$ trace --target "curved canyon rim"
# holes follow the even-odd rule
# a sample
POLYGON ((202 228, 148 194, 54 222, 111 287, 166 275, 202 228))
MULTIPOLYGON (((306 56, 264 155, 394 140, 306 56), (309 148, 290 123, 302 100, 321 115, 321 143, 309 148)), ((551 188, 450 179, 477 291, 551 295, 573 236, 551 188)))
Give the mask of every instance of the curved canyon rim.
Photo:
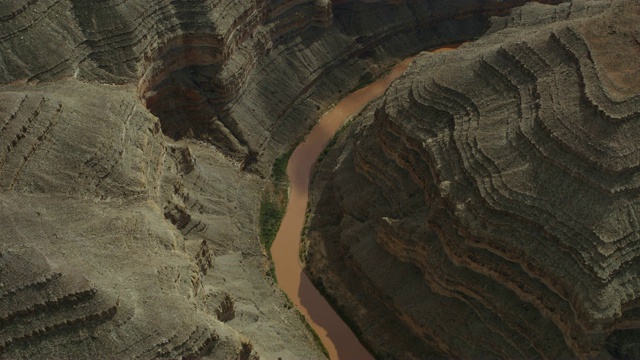
POLYGON ((156 0, 6 0, 0 7, 0 320, 0 359, 329 359, 329 352, 290 299, 297 299, 340 358, 419 359, 640 359, 640 14, 639 0, 156 0), (284 180, 290 155, 323 115, 347 95, 386 74, 394 65, 420 52, 382 94, 352 116, 337 114, 348 126, 317 130, 329 143, 296 158, 294 186, 302 191, 309 180, 307 204, 290 212, 303 219, 300 249, 296 255, 299 228, 295 226, 284 277, 299 275, 288 296, 278 285, 271 249, 287 206, 290 183, 284 180), (463 41, 473 41, 458 50, 434 55, 426 50, 463 41), (342 318, 357 336, 345 335, 330 326, 342 318))
MULTIPOLYGON (((298 310, 303 314, 326 348, 331 359, 373 359, 372 355, 362 345, 351 330, 312 283, 303 271, 299 261, 301 235, 305 222, 309 193, 310 173, 319 155, 336 132, 347 120, 357 113, 369 102, 382 95, 395 79, 404 72, 414 58, 411 57, 397 64, 390 73, 372 83, 345 96, 331 109, 323 115, 301 144, 296 147, 288 162, 286 171, 290 184, 289 198, 285 214, 271 249, 279 286, 285 291, 298 310)), ((462 44, 450 44, 428 51, 434 53, 454 50, 462 44)))

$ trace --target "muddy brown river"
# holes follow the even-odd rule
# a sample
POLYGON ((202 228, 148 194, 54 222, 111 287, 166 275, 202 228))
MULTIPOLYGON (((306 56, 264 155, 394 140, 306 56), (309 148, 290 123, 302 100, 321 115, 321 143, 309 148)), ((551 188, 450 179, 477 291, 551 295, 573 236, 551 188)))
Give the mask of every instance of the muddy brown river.
MULTIPOLYGON (((293 151, 287 166, 287 173, 290 183, 289 202, 282 222, 271 249, 279 286, 287 293, 293 303, 302 314, 319 337, 328 351, 331 359, 341 359, 356 360, 373 358, 303 272, 299 260, 299 253, 302 230, 305 222, 311 168, 319 155, 341 125, 351 116, 361 109, 369 102, 384 93, 394 79, 404 72, 412 59, 407 59, 394 67, 388 75, 346 96, 322 117, 303 142, 293 151)), ((435 49, 434 52, 453 50, 460 45, 451 45, 435 49)))

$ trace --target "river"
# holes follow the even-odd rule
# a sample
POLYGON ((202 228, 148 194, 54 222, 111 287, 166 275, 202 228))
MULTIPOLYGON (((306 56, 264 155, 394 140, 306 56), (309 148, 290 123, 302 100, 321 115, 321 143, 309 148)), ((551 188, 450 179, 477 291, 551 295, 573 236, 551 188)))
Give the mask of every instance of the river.
MULTIPOLYGON (((326 145, 345 120, 363 108, 366 104, 384 93, 389 86, 408 66, 412 57, 396 65, 388 75, 346 96, 322 117, 300 145, 292 153, 287 166, 287 173, 290 183, 289 202, 282 222, 271 249, 279 286, 286 292, 295 306, 305 317, 312 328, 318 335, 329 353, 330 359, 343 359, 356 360, 373 358, 303 272, 299 260, 299 253, 302 230, 305 222, 311 168, 326 145)), ((452 50, 460 45, 449 45, 437 49, 432 52, 452 50)))

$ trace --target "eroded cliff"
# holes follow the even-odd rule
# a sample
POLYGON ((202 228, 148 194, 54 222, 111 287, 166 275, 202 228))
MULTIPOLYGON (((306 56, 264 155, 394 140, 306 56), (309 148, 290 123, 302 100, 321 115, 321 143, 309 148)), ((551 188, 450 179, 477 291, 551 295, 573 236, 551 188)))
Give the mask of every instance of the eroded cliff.
POLYGON ((529 4, 514 10, 508 17, 494 19, 488 35, 451 53, 421 54, 384 97, 363 111, 324 159, 317 172, 307 238, 307 270, 359 330, 368 345, 382 357, 419 357, 426 355, 469 358, 553 358, 636 357, 640 355, 638 227, 638 168, 640 32, 640 7, 632 1, 575 1, 555 6, 529 4))
MULTIPOLYGON (((257 237, 257 216, 260 193, 273 160, 295 143, 330 104, 347 92, 381 73, 399 58, 434 46, 477 38, 487 30, 490 15, 502 15, 526 1, 373 1, 277 0, 139 1, 5 0, 0 9, 0 225, 0 357, 19 358, 168 358, 209 356, 213 358, 323 358, 323 354, 296 313, 267 274, 268 264, 257 237)), ((516 14, 500 26, 518 27, 516 14)), ((569 11, 553 13, 557 18, 569 11)))

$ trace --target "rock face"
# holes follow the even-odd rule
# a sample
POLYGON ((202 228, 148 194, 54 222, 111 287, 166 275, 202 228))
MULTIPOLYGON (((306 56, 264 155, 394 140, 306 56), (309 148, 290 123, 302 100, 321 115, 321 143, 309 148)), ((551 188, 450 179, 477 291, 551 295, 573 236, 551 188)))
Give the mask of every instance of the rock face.
POLYGON ((308 270, 357 327, 365 340, 379 355, 420 358, 424 354, 461 358, 547 358, 640 357, 640 270, 638 224, 638 139, 640 135, 640 32, 640 6, 632 1, 575 1, 555 6, 528 4, 515 10, 508 17, 494 19, 488 35, 449 54, 421 54, 382 99, 365 109, 331 150, 317 171, 306 256, 308 270))
POLYGON ((457 1, 332 1, 323 0, 167 1, 144 2, 139 0, 73 3, 69 1, 40 0, 26 3, 12 0, 2 11, 0 32, 3 52, 0 83, 24 82, 33 83, 74 78, 84 81, 118 84, 136 84, 138 95, 150 111, 160 119, 163 133, 175 139, 194 138, 207 141, 248 166, 260 159, 255 168, 264 172, 275 156, 286 150, 317 119, 319 112, 357 84, 362 73, 378 74, 396 59, 429 47, 478 37, 485 31, 488 17, 505 13, 512 7, 524 4, 525 0, 457 1))
MULTIPOLYGON (((339 97, 377 75, 401 57, 443 44, 478 38, 488 29, 490 16, 505 15, 525 0, 501 1, 276 0, 142 1, 6 0, 0 7, 0 247, 0 358, 149 358, 153 357, 272 358, 323 358, 322 352, 272 280, 267 277, 268 265, 257 236, 257 217, 260 195, 273 160, 298 140, 325 109, 339 97)), ((620 124, 629 124, 625 105, 608 104, 597 86, 587 96, 608 116, 621 117, 620 124)), ((597 10, 599 2, 550 9, 542 22, 597 10)), ((607 89, 623 99, 635 84, 626 74, 608 72, 607 89)), ((611 176, 598 182, 623 189, 633 176, 623 160, 608 165, 626 177, 611 176)), ((510 17, 495 21, 494 29, 525 27, 526 10, 518 10, 510 17)), ((576 178, 609 173, 583 165, 576 178)), ((620 331, 610 343, 622 344, 634 334, 620 331)), ((406 327, 395 319, 387 318, 401 335, 406 327)), ((390 219, 387 234, 401 244, 390 219)), ((605 323, 599 335, 623 325, 605 323)), ((381 161, 390 157, 369 142, 381 161)), ((617 67, 606 55, 599 66, 617 67)), ((402 180, 407 187, 416 186, 407 175, 402 180)), ((582 326, 592 319, 587 317, 571 326, 582 326)), ((594 31, 591 41, 605 41, 594 31)), ((579 158, 589 147, 574 151, 579 158)), ((614 271, 608 264, 602 274, 614 271)))
POLYGON ((86 278, 70 269, 66 270, 54 268, 43 255, 36 250, 27 248, 4 252, 1 258, 3 271, 2 276, 3 291, 1 301, 3 329, 0 349, 4 350, 8 347, 27 342, 34 337, 42 336, 74 326, 85 328, 110 318, 118 311, 119 301, 112 296, 108 296, 91 285, 86 278))
MULTIPOLYGON (((242 230, 241 223, 252 224, 254 205, 244 200, 258 194, 259 182, 249 177, 238 177, 237 168, 220 157, 204 156, 207 147, 196 144, 172 144, 164 139, 159 122, 132 96, 136 87, 89 84, 72 79, 57 83, 6 86, 0 94, 2 126, 2 147, 0 158, 1 197, 0 304, 2 311, 0 326, 0 357, 23 358, 197 357, 203 354, 225 358, 244 352, 255 357, 248 331, 236 331, 251 324, 250 320, 237 321, 240 326, 215 320, 215 300, 236 289, 223 286, 226 273, 237 274, 228 266, 218 266, 216 275, 211 274, 217 257, 218 263, 240 262, 240 252, 247 252, 247 260, 259 261, 262 253, 248 241, 231 244, 226 237, 251 238, 253 229, 242 230), (181 215, 175 220, 170 214, 174 208, 181 215), (216 229, 209 229, 216 221, 220 224, 216 229), (226 196, 238 194, 232 201, 226 196)), ((267 307, 282 301, 275 295, 268 301, 257 301, 251 291, 273 294, 257 263, 246 268, 255 283, 233 293, 237 307, 267 307)), ((262 331, 280 327, 275 319, 266 317, 259 327, 262 331)), ((291 335, 306 349, 312 342, 294 331, 291 335)), ((283 310, 271 313, 295 320, 296 316, 283 310)), ((303 329, 301 324, 295 322, 291 329, 303 329)), ((243 315, 253 314, 249 308, 243 315)))

